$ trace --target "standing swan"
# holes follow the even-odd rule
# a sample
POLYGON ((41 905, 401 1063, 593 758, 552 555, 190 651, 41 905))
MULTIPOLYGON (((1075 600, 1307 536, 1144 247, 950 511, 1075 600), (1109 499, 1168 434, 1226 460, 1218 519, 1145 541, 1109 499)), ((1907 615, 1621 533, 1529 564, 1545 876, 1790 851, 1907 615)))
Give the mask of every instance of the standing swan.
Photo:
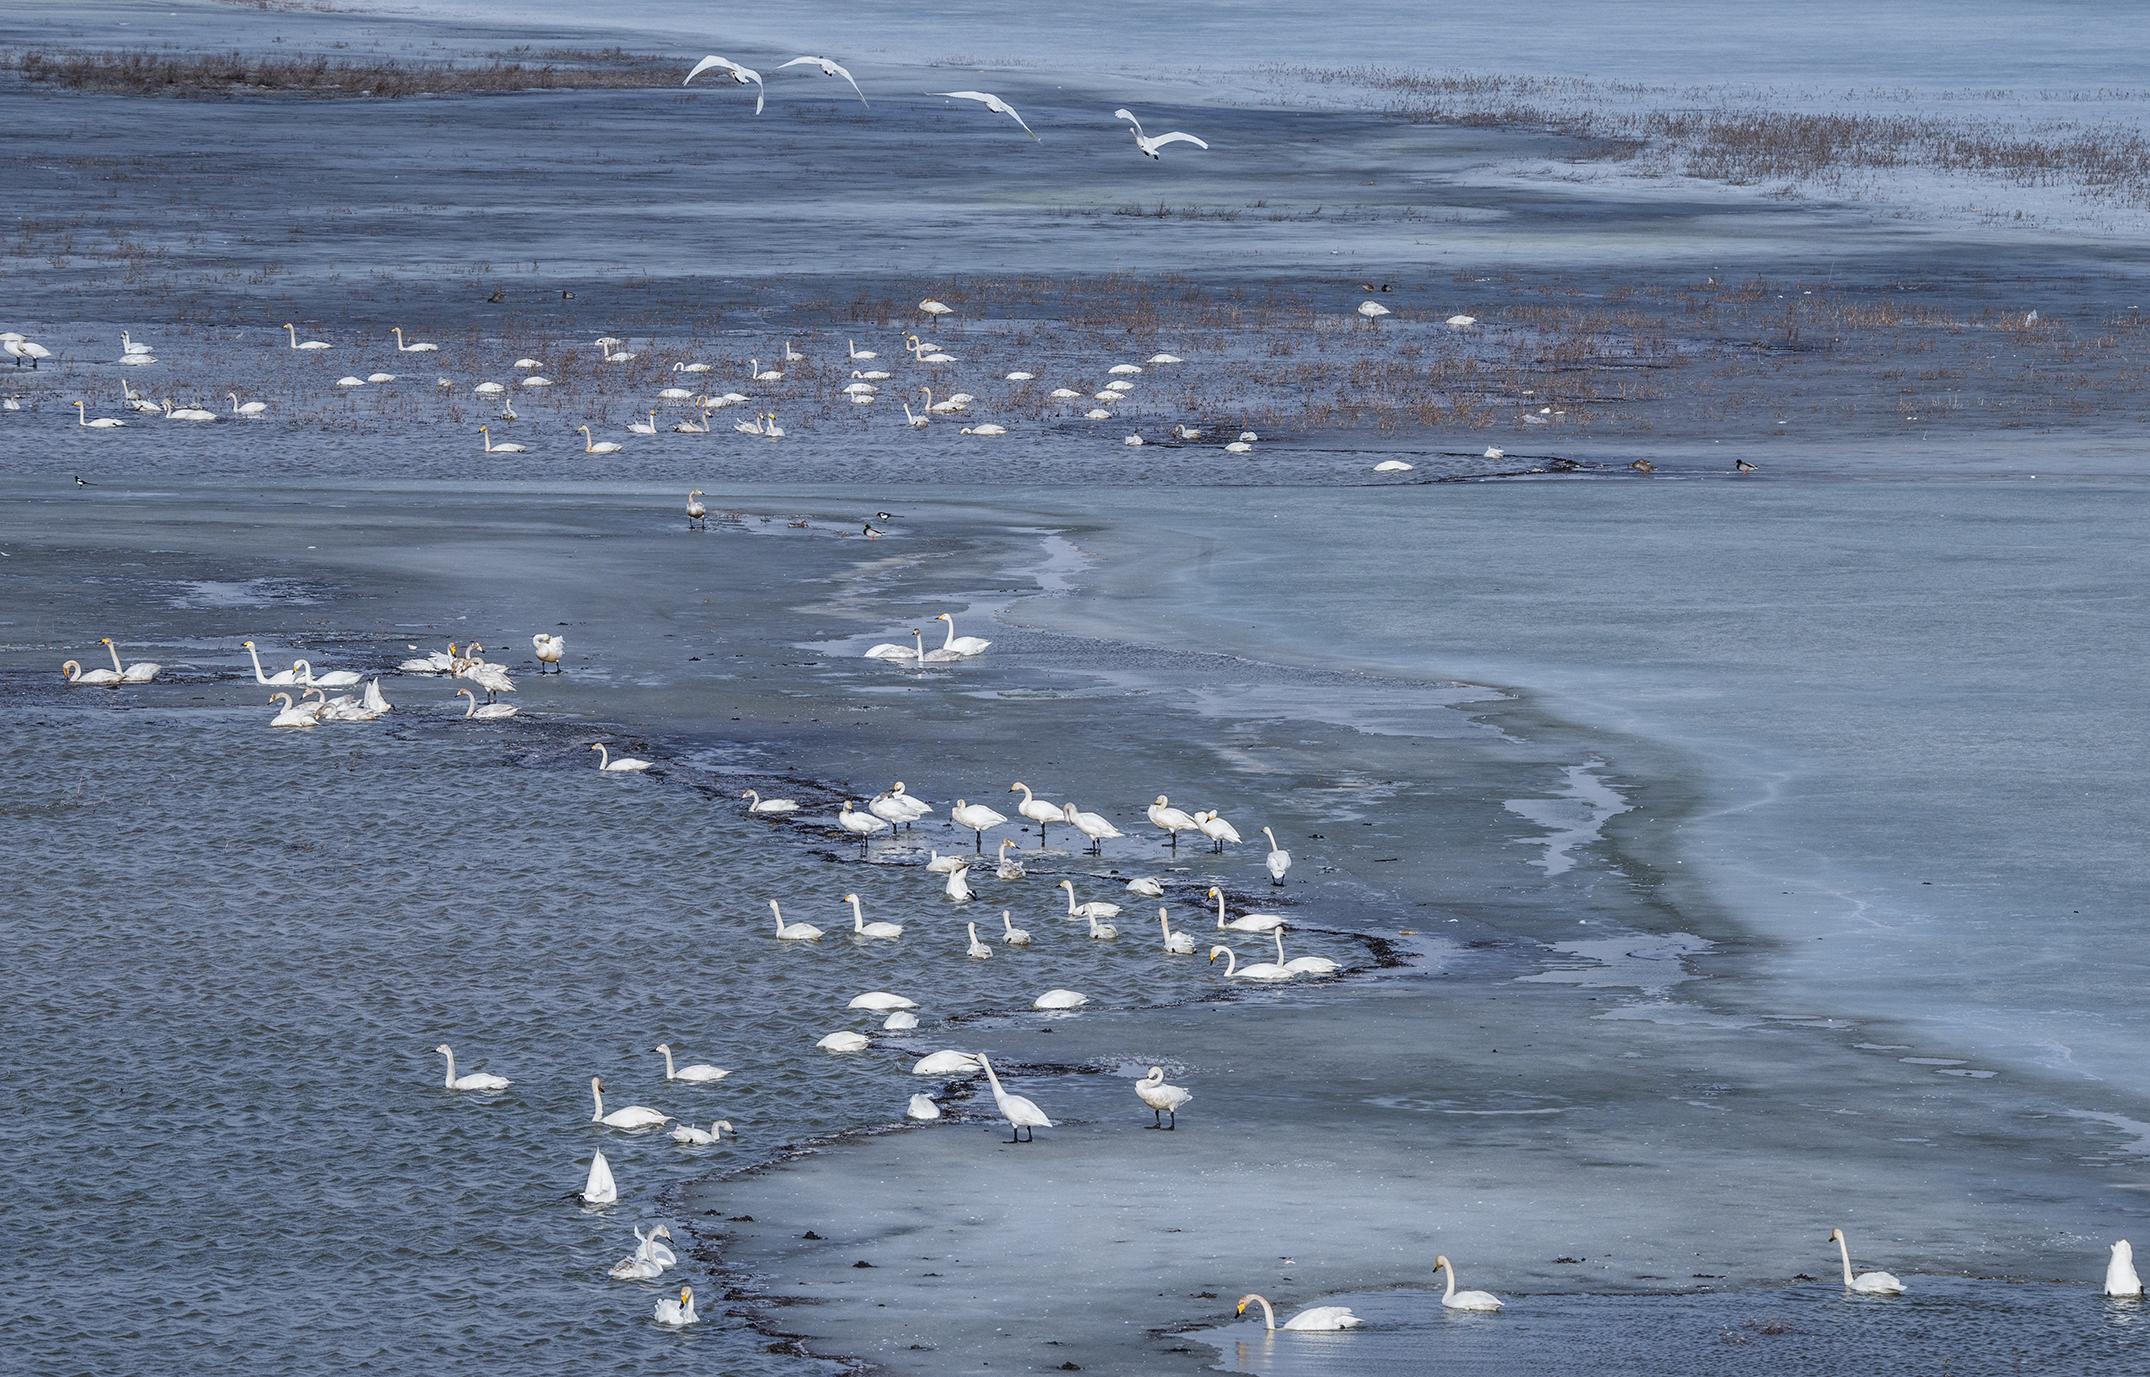
POLYGON ((987 1075, 994 1100, 1000 1113, 1011 1125, 1011 1144, 1025 1140, 1034 1141, 1034 1127, 1054 1127, 1052 1122, 1035 1102, 1025 1097, 1006 1093, 1000 1083, 987 1055, 981 1052, 976 1054, 979 1064, 987 1075))
POLYGON ((544 674, 546 665, 552 666, 554 672, 560 672, 560 665, 563 658, 566 644, 564 637, 543 633, 537 633, 532 636, 534 652, 540 665, 539 672, 544 674))
POLYGON ((1183 1087, 1170 1085, 1165 1082, 1163 1069, 1156 1066, 1150 1066, 1145 1077, 1137 1082, 1135 1088, 1139 1099, 1147 1106, 1153 1109, 1153 1128, 1176 1130, 1176 1109, 1191 1100, 1191 1092, 1183 1087), (1164 1122, 1163 1115, 1173 1116, 1170 1125, 1164 1122))
POLYGON ((436 1046, 434 1050, 446 1059, 444 1088, 455 1091, 495 1091, 508 1088, 511 1082, 506 1078, 492 1073, 474 1072, 458 1077, 455 1071, 454 1055, 450 1046, 444 1043, 436 1046))
POLYGON ((1437 1255, 1434 1265, 1434 1272, 1446 1272, 1446 1289, 1441 1302, 1444 1308, 1463 1311, 1494 1312, 1503 1308, 1503 1302, 1490 1293, 1479 1290, 1457 1291, 1456 1286, 1456 1275, 1454 1266, 1445 1255, 1437 1255))
POLYGON ((1838 1244, 1842 1260, 1844 1285, 1847 1290, 1864 1294, 1897 1295, 1904 1293, 1905 1285, 1892 1274, 1877 1271, 1854 1274, 1848 1251, 1848 1243, 1841 1228, 1832 1228, 1828 1239, 1838 1244))
POLYGON ((1051 823, 1068 821, 1065 810, 1061 807, 1035 799, 1029 785, 1018 781, 1010 786, 1010 792, 1020 792, 1023 796, 1018 806, 1018 814, 1039 824, 1040 850, 1046 846, 1047 827, 1051 823))
POLYGON ((1302 1332, 1319 1331, 1336 1331, 1357 1327, 1364 1322, 1347 1307, 1337 1306, 1316 1307, 1299 1312, 1281 1326, 1277 1325, 1269 1302, 1259 1294, 1250 1294, 1240 1298, 1236 1304, 1235 1314, 1243 1316, 1250 1303, 1258 1304, 1262 1310, 1266 1329, 1302 1332))
POLYGON ((2128 1240, 2123 1239, 2112 1243, 2103 1294, 2109 1297, 2141 1299, 2144 1294, 2143 1285, 2132 1263, 2132 1247, 2128 1240))
POLYGON ((1272 877, 1272 884, 1281 886, 1292 864, 1291 854, 1278 844, 1273 832, 1268 826, 1261 829, 1271 848, 1266 857, 1266 866, 1272 877))
POLYGON ((1074 803, 1063 804, 1063 811, 1066 821, 1088 840, 1090 854, 1101 856, 1104 841, 1124 836, 1107 818, 1099 814, 1081 811, 1074 803))
POLYGON ((1159 794, 1145 812, 1152 824, 1166 831, 1171 848, 1176 853, 1177 837, 1180 832, 1199 830, 1200 825, 1192 815, 1180 809, 1170 806, 1167 795, 1159 794))
POLYGON ((957 825, 974 831, 974 852, 982 855, 982 836, 984 831, 1006 823, 1008 818, 983 804, 972 805, 959 798, 951 808, 950 818, 957 825))
POLYGON ((671 1118, 647 1106, 634 1105, 606 1113, 603 1106, 601 1077, 592 1076, 591 1083, 594 1109, 591 1122, 626 1131, 640 1131, 660 1127, 671 1118))

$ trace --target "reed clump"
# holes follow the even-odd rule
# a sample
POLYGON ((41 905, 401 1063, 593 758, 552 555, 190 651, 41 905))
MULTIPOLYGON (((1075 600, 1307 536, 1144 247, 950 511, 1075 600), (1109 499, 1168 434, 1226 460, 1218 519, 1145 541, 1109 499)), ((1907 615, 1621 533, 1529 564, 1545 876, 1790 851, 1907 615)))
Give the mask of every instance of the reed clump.
POLYGON ((257 97, 320 99, 399 99, 430 95, 504 94, 513 92, 671 86, 679 80, 678 60, 613 50, 550 50, 527 61, 519 58, 461 63, 344 60, 320 56, 277 57, 232 53, 219 55, 118 53, 93 51, 25 51, 12 64, 26 83, 92 93, 205 100, 257 97))

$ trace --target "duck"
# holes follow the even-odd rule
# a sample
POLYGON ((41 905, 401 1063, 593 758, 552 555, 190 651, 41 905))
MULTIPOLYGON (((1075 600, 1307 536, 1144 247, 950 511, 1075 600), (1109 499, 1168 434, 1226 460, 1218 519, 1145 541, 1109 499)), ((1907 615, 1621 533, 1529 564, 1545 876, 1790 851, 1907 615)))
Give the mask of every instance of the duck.
POLYGON ((1176 1129, 1176 1110, 1191 1100, 1191 1092, 1183 1087, 1167 1084, 1162 1067, 1150 1066, 1144 1078, 1135 1082, 1135 1090, 1142 1103, 1153 1109, 1153 1127, 1169 1131, 1176 1129), (1163 1121, 1166 1114, 1171 1116, 1170 1124, 1163 1121))

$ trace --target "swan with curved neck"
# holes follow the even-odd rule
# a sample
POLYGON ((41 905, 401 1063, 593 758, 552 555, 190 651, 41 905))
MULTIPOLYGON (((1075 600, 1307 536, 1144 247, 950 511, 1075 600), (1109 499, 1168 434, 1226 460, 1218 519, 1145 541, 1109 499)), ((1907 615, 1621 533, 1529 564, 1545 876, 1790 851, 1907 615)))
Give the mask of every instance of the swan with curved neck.
POLYGON ((1243 1316, 1249 1304, 1258 1304, 1263 1313, 1265 1328, 1271 1331, 1317 1332, 1341 1330, 1359 1326, 1364 1322, 1347 1307, 1337 1306, 1317 1307, 1299 1312, 1280 1326, 1275 1321, 1274 1313, 1267 1299, 1255 1292, 1239 1298, 1234 1314, 1243 1316))
POLYGON ((1490 1293, 1480 1290, 1457 1291, 1455 1267, 1445 1255, 1437 1255, 1434 1264, 1434 1272, 1446 1274, 1446 1289, 1441 1302, 1444 1308, 1463 1311, 1490 1312, 1502 1309, 1504 1303, 1490 1293))
POLYGON ((1145 1077, 1136 1083, 1136 1092, 1142 1103, 1153 1109, 1153 1127, 1169 1131, 1176 1129, 1176 1110, 1191 1099, 1191 1092, 1185 1088, 1167 1084, 1162 1067, 1150 1066, 1145 1077), (1165 1114, 1172 1116, 1169 1124, 1164 1121, 1165 1114))
POLYGON ((1903 1283, 1892 1274, 1876 1271, 1855 1274, 1849 1257, 1848 1242, 1841 1228, 1832 1228, 1828 1240, 1839 1245, 1844 1285, 1847 1290, 1864 1294, 1891 1295, 1902 1294, 1906 1289, 1903 1283))
MULTIPOLYGON (((1031 787, 1019 781, 1010 785, 1010 792, 1020 792, 1023 798, 1017 806, 1019 815, 1036 822, 1039 827, 1039 845, 1041 850, 1045 847, 1047 830, 1050 823, 1067 821, 1065 810, 1059 806, 1035 799, 1031 787)), ((953 625, 951 620, 949 627, 952 645, 953 625)))
POLYGON ((982 1052, 976 1054, 979 1064, 987 1076, 992 1094, 999 1112, 1011 1125, 1011 1143, 1034 1140, 1034 1127, 1054 1127, 1053 1123, 1037 1104, 1026 1097, 1007 1093, 1001 1085, 987 1055, 982 1052))
POLYGON ((61 667, 63 678, 69 684, 80 686, 117 686, 120 681, 117 671, 99 669, 84 671, 79 661, 69 659, 61 667))
POLYGON ((1226 978, 1272 982, 1287 981, 1292 975, 1283 966, 1272 963, 1257 963, 1241 968, 1237 965, 1236 955, 1231 948, 1221 945, 1214 945, 1209 950, 1208 958, 1212 963, 1221 954, 1227 961, 1226 978))
POLYGON ((769 906, 774 917, 777 937, 782 940, 801 941, 817 940, 824 935, 822 929, 808 923, 787 923, 783 920, 778 902, 770 899, 769 906))
POLYGON ((974 657, 983 653, 992 642, 988 640, 972 636, 957 636, 951 613, 944 612, 936 615, 935 619, 946 623, 946 637, 942 646, 937 653, 964 658, 974 657))
POLYGON ((256 644, 250 639, 242 643, 244 648, 248 651, 258 683, 267 686, 278 687, 298 685, 301 681, 299 673, 295 666, 291 669, 280 671, 273 676, 264 674, 258 655, 256 644))
POLYGON ((673 1050, 668 1043, 660 1043, 653 1049, 663 1055, 666 1080, 690 1083, 711 1083, 722 1080, 730 1074, 729 1070, 705 1063, 697 1063, 675 1068, 673 1050))
POLYGON ((1278 962, 1286 971, 1295 976, 1302 975, 1324 976, 1336 974, 1341 968, 1340 964, 1330 958, 1314 956, 1287 959, 1283 948, 1282 927, 1270 931, 1276 946, 1278 962))
POLYGON ((603 1106, 601 1077, 592 1076, 590 1084, 593 1096, 593 1116, 591 1122, 626 1131, 640 1131, 658 1127, 671 1120, 669 1116, 647 1106, 633 1105, 607 1113, 603 1106))

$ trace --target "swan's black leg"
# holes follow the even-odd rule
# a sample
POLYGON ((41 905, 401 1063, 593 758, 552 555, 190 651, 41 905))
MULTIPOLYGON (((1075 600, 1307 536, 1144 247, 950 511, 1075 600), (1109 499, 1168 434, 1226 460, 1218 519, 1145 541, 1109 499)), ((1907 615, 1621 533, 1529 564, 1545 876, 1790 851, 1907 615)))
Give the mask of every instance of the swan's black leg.
POLYGON ((974 832, 974 854, 982 854, 982 830, 974 832))
POLYGON ((1171 1116, 1171 1120, 1166 1126, 1166 1131, 1171 1131, 1176 1130, 1176 1110, 1170 1112, 1171 1116))
POLYGON ((1153 1106, 1153 1128, 1162 1128, 1162 1119, 1160 1113, 1153 1106))

